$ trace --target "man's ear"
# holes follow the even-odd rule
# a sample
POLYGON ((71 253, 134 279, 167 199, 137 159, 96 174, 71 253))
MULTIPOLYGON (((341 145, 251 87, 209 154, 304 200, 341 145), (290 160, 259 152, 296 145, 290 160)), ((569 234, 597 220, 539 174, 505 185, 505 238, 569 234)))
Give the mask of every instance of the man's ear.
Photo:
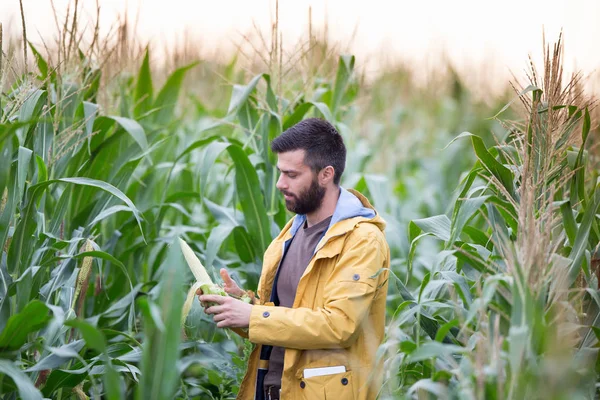
POLYGON ((319 181, 323 186, 333 181, 335 175, 335 171, 333 167, 331 166, 325 166, 319 173, 319 181))

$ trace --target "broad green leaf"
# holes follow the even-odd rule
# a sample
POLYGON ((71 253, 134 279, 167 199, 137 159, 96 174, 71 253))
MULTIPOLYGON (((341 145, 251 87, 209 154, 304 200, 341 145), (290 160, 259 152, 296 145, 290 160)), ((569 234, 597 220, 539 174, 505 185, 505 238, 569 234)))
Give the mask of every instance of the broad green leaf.
POLYGON ((443 384, 439 382, 435 382, 430 379, 420 379, 410 387, 409 392, 408 390, 409 395, 413 395, 415 393, 419 393, 419 397, 423 395, 424 392, 428 392, 432 395, 434 395, 438 398, 448 398, 448 388, 443 384))
POLYGON ((521 369, 522 361, 529 346, 529 339, 530 331, 528 326, 511 326, 509 330, 508 341, 510 345, 509 349, 509 362, 511 375, 518 376, 521 369))
POLYGON ((431 234, 440 239, 444 241, 448 241, 451 237, 450 232, 451 220, 445 215, 439 215, 435 216, 426 218, 413 220, 412 222, 422 230, 423 232, 431 234))
POLYGON ((283 125, 283 129, 284 131, 301 121, 306 113, 311 110, 314 106, 312 102, 304 102, 296 107, 293 113, 286 118, 285 119, 283 125))
POLYGON ((87 374, 78 374, 70 372, 67 370, 56 370, 56 369, 51 372, 45 385, 42 390, 45 397, 52 397, 53 393, 61 388, 65 388, 69 389, 73 388, 79 384, 87 378, 87 374))
POLYGON ((569 269, 569 286, 572 285, 579 273, 582 262, 586 262, 584 260, 585 251, 588 249, 588 239, 590 232, 590 230, 596 214, 600 205, 600 191, 596 191, 593 201, 589 203, 583 215, 583 217, 576 234, 571 251, 568 257, 573 261, 569 269))
POLYGON ((342 98, 345 93, 348 84, 354 69, 355 57, 352 55, 343 55, 339 57, 338 68, 334 88, 334 92, 330 106, 331 111, 333 115, 337 115, 338 109, 342 102, 342 98))
POLYGON ((448 248, 452 246, 455 241, 459 239, 464 227, 472 216, 480 209, 483 204, 490 196, 479 196, 481 197, 470 198, 463 200, 459 199, 455 207, 459 207, 459 211, 453 217, 451 224, 451 235, 446 247, 448 248))
POLYGON ((84 340, 77 340, 56 348, 50 348, 49 351, 50 354, 43 358, 33 366, 26 369, 26 372, 33 372, 54 369, 63 365, 69 361, 79 357, 79 353, 83 348, 85 344, 84 340))
POLYGON ((542 92, 539 88, 534 85, 529 85, 524 89, 514 98, 508 103, 495 115, 491 118, 496 118, 505 111, 510 108, 511 105, 522 97, 528 93, 533 92, 535 96, 536 91, 537 92, 542 92))
POLYGON ((195 62, 186 66, 179 68, 171 74, 158 94, 154 103, 154 108, 159 110, 154 115, 154 123, 164 125, 171 121, 174 115, 175 106, 176 106, 183 81, 188 70, 196 66, 199 63, 195 62))
POLYGON ((222 142, 218 141, 213 141, 207 145, 203 153, 202 166, 200 174, 200 193, 204 198, 206 191, 206 186, 208 182, 208 178, 210 170, 219 156, 231 143, 222 142))
POLYGON ((20 146, 24 146, 29 132, 31 132, 41 116, 41 111, 43 106, 46 102, 47 96, 47 91, 36 89, 28 95, 26 99, 19 109, 18 121, 21 122, 26 123, 24 126, 17 128, 16 132, 20 146))
POLYGON ((142 362, 141 367, 142 372, 141 381, 137 388, 136 398, 147 400, 162 400, 172 399, 175 393, 177 385, 180 380, 177 368, 180 353, 179 346, 181 336, 180 327, 181 312, 184 300, 184 295, 182 290, 185 261, 178 246, 171 244, 166 258, 162 266, 162 274, 160 278, 159 301, 160 312, 165 324, 165 331, 160 331, 148 315, 144 318, 145 336, 142 362))
POLYGON ((35 157, 37 168, 38 177, 37 179, 37 183, 40 183, 46 181, 48 177, 48 174, 46 166, 43 160, 40 156, 36 154, 36 159, 35 157))
POLYGON ((124 211, 131 212, 131 209, 127 206, 119 205, 115 205, 104 210, 96 216, 92 222, 88 225, 90 227, 116 213, 124 211))
POLYGON ((29 171, 30 163, 33 153, 30 149, 23 147, 19 147, 18 156, 18 164, 17 162, 18 173, 17 179, 18 185, 18 194, 19 198, 23 195, 25 186, 25 182, 29 171))
POLYGON ((29 188, 30 193, 27 205, 23 211, 20 223, 17 225, 13 239, 13 243, 10 248, 8 257, 10 269, 9 272, 15 271, 20 275, 21 267, 25 265, 31 254, 25 251, 33 243, 34 239, 33 235, 37 222, 34 208, 38 198, 51 184, 62 182, 79 185, 95 187, 103 190, 124 201, 133 213, 140 229, 143 241, 146 241, 143 233, 140 213, 131 200, 118 189, 108 183, 88 178, 74 177, 76 178, 63 178, 47 181, 34 185, 29 188))
POLYGON ((260 80, 266 74, 259 74, 254 77, 247 85, 233 85, 233 90, 228 109, 227 114, 231 114, 241 108, 246 102, 248 98, 255 89, 257 85, 260 80))
POLYGON ((148 144, 145 132, 143 127, 136 121, 132 119, 116 116, 112 116, 104 117, 97 117, 95 123, 101 124, 105 121, 113 121, 119 125, 122 128, 133 138, 143 151, 148 150, 148 144))
POLYGON ((491 155, 489 151, 487 150, 483 141, 479 136, 473 135, 471 137, 473 147, 478 158, 484 167, 497 178, 511 196, 514 194, 514 190, 513 175, 510 170, 503 165, 491 155))
POLYGON ((251 237, 257 246, 257 252, 262 255, 271 241, 270 224, 265 207, 265 203, 256 171, 250 162, 245 152, 238 145, 231 145, 227 149, 234 162, 236 169, 236 190, 245 218, 246 226, 251 237))
POLYGON ((48 307, 42 302, 38 300, 31 300, 21 312, 10 317, 6 326, 0 335, 0 350, 14 350, 18 349, 26 343, 29 334, 40 330, 48 323, 51 318, 48 307))
POLYGON ((574 245, 577 232, 577 225, 573 216, 573 211, 571 207, 571 204, 568 200, 560 205, 560 207, 563 219, 563 223, 565 228, 565 233, 566 233, 570 243, 574 245))
POLYGON ((153 95, 153 87, 152 78, 149 61, 149 48, 146 48, 144 58, 140 69, 137 76, 137 80, 134 95, 134 117, 137 119, 146 113, 151 109, 154 100, 153 95))
POLYGON ((407 362, 412 363, 439 357, 446 357, 453 354, 458 354, 467 353, 468 349, 460 346, 449 344, 444 344, 437 341, 432 341, 421 344, 419 348, 417 349, 407 357, 407 362))
POLYGON ((8 360, 0 359, 0 373, 5 375, 12 379, 16 386, 17 386, 20 398, 30 400, 42 400, 42 395, 27 376, 24 372, 23 372, 14 364, 8 360))
POLYGON ((77 328, 81 333, 87 345, 101 354, 102 358, 105 363, 104 378, 106 397, 111 400, 118 400, 123 397, 121 391, 119 377, 113 366, 111 361, 106 352, 106 340, 102 332, 87 322, 82 320, 74 319, 65 323, 65 325, 77 328))
POLYGON ((49 70, 48 65, 46 61, 33 45, 31 42, 28 42, 30 48, 35 57, 37 66, 40 72, 40 74, 39 79, 42 81, 46 80, 48 76, 48 72, 49 70))
POLYGON ((211 230, 211 232, 206 243, 205 261, 204 265, 207 270, 213 277, 218 276, 213 265, 214 260, 224 241, 229 237, 236 226, 231 224, 220 224, 211 230))

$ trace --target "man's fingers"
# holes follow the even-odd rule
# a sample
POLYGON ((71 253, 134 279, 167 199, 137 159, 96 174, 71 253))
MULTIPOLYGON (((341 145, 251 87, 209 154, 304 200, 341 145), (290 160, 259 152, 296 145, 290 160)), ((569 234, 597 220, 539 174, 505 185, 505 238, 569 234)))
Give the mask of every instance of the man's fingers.
POLYGON ((225 268, 221 268, 220 270, 220 274, 223 280, 226 285, 230 285, 230 284, 234 283, 225 268))
POLYGON ((202 302, 210 302, 219 304, 223 304, 226 300, 226 296, 214 295, 201 295, 199 299, 202 302))
POLYGON ((219 322, 224 320, 228 318, 225 315, 225 313, 221 313, 219 314, 215 314, 213 318, 214 322, 219 322))
POLYGON ((224 328, 228 327, 228 323, 225 321, 220 321, 222 322, 218 322, 217 325, 218 328, 224 328))
POLYGON ((205 311, 208 314, 219 314, 224 312, 225 311, 223 306, 213 306, 206 308, 205 311))

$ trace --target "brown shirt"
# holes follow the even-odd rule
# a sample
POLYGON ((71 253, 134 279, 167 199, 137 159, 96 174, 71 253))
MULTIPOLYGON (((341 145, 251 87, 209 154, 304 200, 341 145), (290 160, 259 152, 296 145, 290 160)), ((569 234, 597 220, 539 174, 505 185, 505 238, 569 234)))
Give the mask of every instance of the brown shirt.
MULTIPOLYGON (((281 264, 279 274, 277 280, 277 293, 279 300, 279 306, 291 308, 294 302, 298 284, 313 255, 315 249, 323 234, 328 227, 332 217, 331 216, 310 227, 306 227, 306 222, 303 227, 299 229, 292 240, 281 264)), ((285 349, 281 347, 273 346, 269 361, 269 369, 264 381, 264 386, 267 387, 272 385, 280 388, 282 375, 285 349)))

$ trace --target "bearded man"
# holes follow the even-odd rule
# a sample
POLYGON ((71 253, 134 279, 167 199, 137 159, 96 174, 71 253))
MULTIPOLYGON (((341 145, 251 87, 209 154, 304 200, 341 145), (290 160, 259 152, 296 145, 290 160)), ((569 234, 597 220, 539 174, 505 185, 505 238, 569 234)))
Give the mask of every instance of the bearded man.
MULTIPOLYGON (((384 233, 385 223, 364 196, 356 191, 343 189, 339 184, 346 164, 346 150, 342 137, 329 122, 311 117, 302 121, 285 131, 271 143, 271 149, 277 156, 277 168, 281 172, 276 186, 284 196, 287 209, 295 214, 266 250, 256 297, 251 305, 231 297, 200 295, 200 301, 219 303, 206 309, 220 328, 231 328, 256 345, 250 357, 247 372, 240 386, 238 400, 258 399, 375 399, 382 383, 382 364, 375 356, 384 336, 388 269, 390 260, 389 248, 384 233)), ((244 292, 222 268, 221 272, 227 293, 240 297, 244 292)))

